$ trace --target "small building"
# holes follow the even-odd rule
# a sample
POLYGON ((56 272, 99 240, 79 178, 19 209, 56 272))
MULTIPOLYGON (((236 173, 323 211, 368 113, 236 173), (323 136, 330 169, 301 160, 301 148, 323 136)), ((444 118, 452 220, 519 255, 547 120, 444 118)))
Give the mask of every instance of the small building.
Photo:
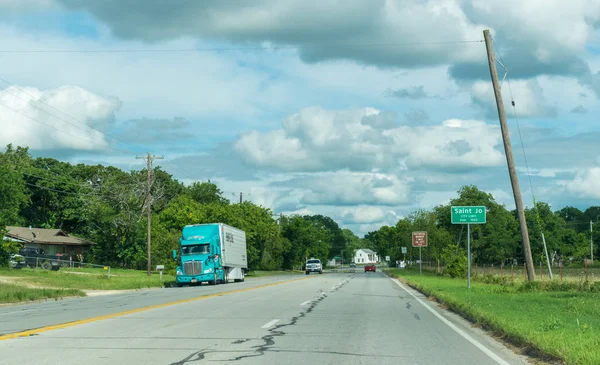
POLYGON ((354 257, 353 259, 356 264, 372 264, 377 263, 379 262, 379 258, 376 252, 366 248, 362 248, 364 249, 359 249, 355 252, 354 257))
POLYGON ((24 247, 34 247, 43 249, 46 255, 51 255, 62 254, 72 256, 82 255, 86 256, 90 249, 96 243, 73 236, 69 235, 60 229, 53 229, 33 228, 8 226, 4 239, 22 243, 24 247))
POLYGON ((332 267, 337 266, 342 264, 342 257, 340 256, 335 256, 335 257, 331 259, 327 262, 327 266, 328 266, 332 267))

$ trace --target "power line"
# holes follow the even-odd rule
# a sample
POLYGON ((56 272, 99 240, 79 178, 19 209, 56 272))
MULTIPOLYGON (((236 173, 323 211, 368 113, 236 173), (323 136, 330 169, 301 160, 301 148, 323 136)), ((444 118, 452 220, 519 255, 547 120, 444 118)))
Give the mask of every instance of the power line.
POLYGON ((14 112, 22 115, 36 122, 56 130, 83 140, 89 143, 95 144, 100 146, 127 154, 131 153, 128 151, 118 149, 109 147, 100 143, 84 138, 82 136, 67 132, 63 130, 59 129, 52 125, 41 121, 26 114, 7 105, 1 102, 0 101, 0 105, 14 112))
POLYGON ((41 49, 33 50, 0 50, 0 53, 167 53, 204 52, 259 50, 267 51, 274 50, 297 49, 335 48, 349 47, 351 48, 376 47, 401 47, 416 46, 439 45, 453 45, 460 44, 481 43, 485 40, 463 40, 461 41, 448 41, 426 42, 394 43, 372 44, 332 44, 310 45, 286 46, 277 46, 267 47, 263 46, 247 47, 221 47, 199 48, 184 48, 162 49, 109 49, 105 50, 97 49, 80 50, 58 49, 53 50, 51 49, 45 50, 41 49))
POLYGON ((55 192, 67 194, 82 196, 100 196, 100 195, 92 193, 85 193, 69 192, 67 191, 50 188, 26 182, 24 182, 24 184, 29 186, 36 187, 42 189, 49 190, 55 192))
MULTIPOLYGON (((66 181, 61 181, 31 174, 24 172, 22 172, 22 174, 28 176, 57 183, 82 187, 87 188, 93 188, 89 186, 87 186, 83 183, 70 182, 66 181)), ((53 175, 58 177, 60 176, 58 175, 53 175)))
MULTIPOLYGON (((28 96, 32 98, 34 102, 40 103, 64 115, 81 124, 87 128, 98 132, 105 136, 113 139, 122 143, 126 145, 134 146, 126 142, 121 140, 114 136, 101 131, 100 130, 88 125, 80 120, 67 113, 62 111, 43 101, 39 99, 22 89, 9 82, 9 81, 1 77, 0 76, 0 80, 17 90, 28 96)), ((32 106, 66 123, 76 127, 88 133, 89 131, 80 127, 61 118, 51 113, 46 110, 39 107, 34 104, 29 104, 32 106)), ((6 88, 2 88, 3 92, 7 93, 27 103, 31 102, 22 98, 12 93, 6 88)))

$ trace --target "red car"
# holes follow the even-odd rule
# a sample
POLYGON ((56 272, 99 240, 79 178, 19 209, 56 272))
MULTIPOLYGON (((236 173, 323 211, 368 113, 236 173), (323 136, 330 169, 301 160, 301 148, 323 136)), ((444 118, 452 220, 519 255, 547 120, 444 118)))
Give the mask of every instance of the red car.
POLYGON ((365 272, 372 271, 372 272, 376 272, 376 266, 374 265, 368 265, 364 267, 365 272))

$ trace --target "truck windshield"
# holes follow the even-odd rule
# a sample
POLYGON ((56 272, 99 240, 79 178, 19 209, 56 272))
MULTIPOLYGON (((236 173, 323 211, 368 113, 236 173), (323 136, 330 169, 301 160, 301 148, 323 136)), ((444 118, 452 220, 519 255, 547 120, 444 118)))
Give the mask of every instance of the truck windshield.
POLYGON ((210 253, 210 249, 209 244, 199 244, 195 245, 186 245, 181 247, 181 253, 183 256, 188 255, 208 254, 210 253))

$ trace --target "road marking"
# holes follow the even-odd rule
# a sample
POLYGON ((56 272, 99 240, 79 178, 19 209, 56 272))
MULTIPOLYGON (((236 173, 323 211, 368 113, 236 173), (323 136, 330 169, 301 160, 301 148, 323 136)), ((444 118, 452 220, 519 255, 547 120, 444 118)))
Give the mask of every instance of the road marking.
POLYGON ((306 305, 312 302, 311 300, 308 300, 300 304, 302 306, 306 305))
POLYGON ((429 305, 415 295, 401 283, 398 279, 390 278, 392 281, 409 294, 435 316, 465 339, 483 352, 498 364, 501 365, 511 365, 509 363, 497 355, 489 349, 462 330, 429 306, 429 305))
POLYGON ((304 277, 302 278, 284 281, 261 285, 254 287, 247 288, 211 294, 165 303, 124 311, 96 317, 59 324, 42 327, 35 329, 1 335, 0 336, 0 341, 39 334, 44 332, 71 327, 78 325, 90 323, 122 316, 175 305, 216 297, 224 296, 230 294, 240 293, 253 290, 270 287, 292 282, 309 279, 309 277, 304 277))
POLYGON ((261 327, 261 328, 266 329, 272 326, 281 320, 279 319, 275 319, 271 320, 271 321, 267 323, 262 326, 261 327))

